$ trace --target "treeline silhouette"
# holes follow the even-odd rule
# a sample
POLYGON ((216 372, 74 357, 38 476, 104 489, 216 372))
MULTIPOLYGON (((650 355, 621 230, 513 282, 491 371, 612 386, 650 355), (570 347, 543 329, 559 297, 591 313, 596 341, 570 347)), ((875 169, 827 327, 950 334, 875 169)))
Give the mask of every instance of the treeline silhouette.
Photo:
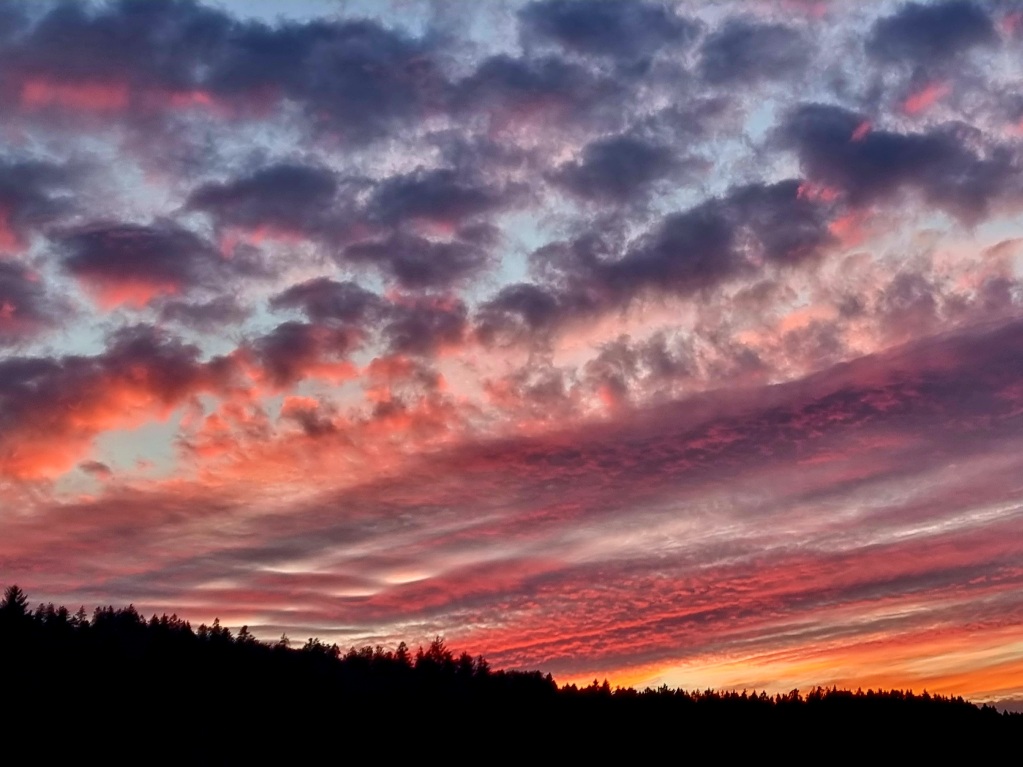
MULTIPOLYGON (((719 737, 729 749, 791 747, 793 743, 845 743, 853 749, 881 740, 913 745, 913 753, 951 741, 971 742, 976 750, 1020 741, 1023 717, 952 697, 898 691, 818 689, 784 694, 615 688, 606 682, 558 687, 549 673, 493 670, 483 657, 453 653, 440 638, 413 652, 403 643, 393 650, 367 647, 344 650, 312 638, 298 646, 284 637, 274 643, 259 642, 244 627, 235 635, 217 621, 195 628, 175 615, 145 618, 133 608, 98 607, 90 614, 48 604, 31 609, 25 592, 11 585, 0 600, 0 688, 6 713, 0 727, 23 738, 42 737, 41 744, 81 744, 110 738, 136 746, 189 749, 193 763, 259 762, 271 755, 311 758, 327 750, 335 762, 357 741, 391 753, 444 748, 462 754, 529 753, 535 748, 551 753, 600 756, 641 747, 648 755, 681 745, 704 747, 719 737)), ((105 761, 122 763, 114 753, 105 761)))

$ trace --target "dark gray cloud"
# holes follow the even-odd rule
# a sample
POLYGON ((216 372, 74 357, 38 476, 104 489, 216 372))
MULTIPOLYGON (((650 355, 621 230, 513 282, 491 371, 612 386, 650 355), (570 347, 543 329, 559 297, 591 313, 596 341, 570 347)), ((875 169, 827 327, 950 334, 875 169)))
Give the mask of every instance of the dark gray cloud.
POLYGON ((648 288, 683 294, 709 286, 744 269, 758 266, 763 261, 794 263, 816 255, 829 241, 827 207, 799 195, 799 182, 791 180, 768 185, 754 184, 734 189, 723 197, 710 200, 683 212, 667 216, 651 231, 632 244, 621 258, 611 261, 600 261, 587 254, 572 260, 569 269, 576 269, 596 280, 609 292, 630 295, 636 290, 648 288))
POLYGON ((273 309, 298 309, 314 322, 340 321, 346 323, 359 324, 368 318, 378 315, 383 310, 383 302, 376 294, 366 290, 354 282, 338 282, 328 278, 317 278, 292 286, 271 298, 270 305, 273 309))
POLYGON ((598 122, 614 125, 623 123, 623 110, 629 95, 621 80, 596 73, 589 68, 552 56, 537 58, 515 58, 499 54, 483 61, 473 73, 458 84, 455 90, 455 107, 471 116, 481 114, 490 116, 492 127, 531 121, 560 127, 598 122))
POLYGON ((343 139, 364 144, 386 135, 410 121, 423 118, 440 109, 447 99, 448 85, 438 65, 429 41, 416 40, 371 21, 315 22, 304 24, 283 24, 273 28, 255 24, 246 25, 227 40, 220 57, 206 79, 213 92, 250 94, 272 87, 303 105, 312 124, 341 130, 343 139))
POLYGON ((336 200, 339 184, 334 173, 324 168, 292 164, 277 164, 260 169, 248 176, 224 183, 210 183, 200 186, 189 195, 187 207, 212 213, 219 223, 251 228, 266 226, 313 235, 322 233, 331 219, 337 216, 336 200))
POLYGON ((531 336, 540 334, 553 326, 563 317, 574 309, 592 308, 592 303, 584 307, 576 306, 566 307, 564 297, 557 294, 555 290, 531 283, 517 283, 502 288, 497 295, 482 305, 475 318, 477 332, 484 343, 504 343, 523 340, 531 336))
POLYGON ((229 359, 218 356, 204 361, 201 349, 166 331, 147 324, 138 324, 119 328, 109 335, 106 350, 99 358, 86 358, 92 363, 98 363, 109 371, 124 371, 130 376, 135 376, 130 365, 140 361, 158 372, 152 384, 163 398, 169 401, 176 401, 202 382, 211 386, 227 381, 234 372, 234 365, 229 359))
POLYGON ((388 314, 388 319, 381 329, 391 351, 402 354, 427 355, 435 352, 442 346, 459 344, 465 336, 468 328, 468 311, 464 302, 456 299, 437 299, 426 297, 420 299, 403 301, 392 305, 388 314))
POLYGON ((213 63, 237 24, 220 11, 186 0, 155 3, 136 3, 129 0, 120 0, 100 5, 77 3, 48 3, 50 8, 16 43, 5 50, 2 57, 6 74, 24 77, 51 77, 60 82, 129 82, 170 89, 186 89, 197 87, 198 66, 213 63))
POLYGON ((497 210, 512 200, 517 190, 495 189, 483 181, 465 178, 455 170, 446 168, 425 169, 419 168, 413 172, 385 179, 375 188, 367 204, 366 213, 369 220, 390 226, 422 221, 445 225, 456 225, 468 219, 497 210))
POLYGON ((488 251, 473 243, 457 239, 440 241, 398 232, 384 240, 361 242, 348 247, 344 251, 344 259, 351 262, 371 264, 395 279, 403 287, 412 289, 444 287, 451 287, 481 272, 491 261, 488 251))
POLYGON ((156 293, 176 293, 199 287, 219 288, 230 275, 259 275, 263 269, 259 263, 241 258, 225 259, 211 244, 194 233, 171 222, 158 222, 151 225, 144 225, 102 222, 83 227, 66 235, 60 240, 64 251, 63 266, 70 274, 102 288, 155 288, 156 293))
POLYGON ((733 84, 768 79, 779 79, 784 78, 805 67, 809 59, 809 44, 797 30, 780 24, 763 24, 746 22, 740 19, 732 19, 706 38, 701 48, 699 70, 703 80, 715 85, 733 84))
POLYGON ((520 194, 521 188, 489 184, 450 168, 420 169, 373 183, 365 179, 340 179, 326 168, 281 163, 264 168, 249 176, 227 182, 205 184, 191 193, 186 207, 211 213, 220 226, 231 225, 258 232, 263 228, 312 239, 331 248, 339 264, 370 265, 407 288, 449 286, 479 273, 490 261, 489 249, 498 239, 498 230, 479 218, 513 203, 520 194), (441 232, 442 238, 427 238, 407 230, 426 227, 441 232), (356 196, 369 189, 366 201, 357 205, 356 196), (350 243, 357 233, 364 239, 368 232, 377 236, 350 243))
POLYGON ((312 373, 329 370, 335 373, 342 368, 350 353, 359 347, 359 333, 350 327, 289 321, 280 324, 267 334, 255 339, 248 348, 273 385, 283 387, 296 383, 312 373))
POLYGON ((159 317, 162 321, 175 323, 205 332, 216 332, 243 322, 250 316, 251 311, 240 304, 234 296, 223 295, 204 302, 192 302, 173 300, 162 302, 159 311, 159 317))
POLYGON ((335 409, 328 403, 319 402, 315 404, 303 402, 291 401, 281 410, 281 420, 294 422, 306 436, 315 438, 334 434, 339 430, 333 420, 336 415, 335 409))
POLYGON ((596 140, 584 147, 580 160, 561 165, 550 177, 552 181, 585 199, 625 203, 633 200, 654 181, 671 176, 677 169, 679 164, 672 150, 667 146, 650 142, 628 135, 596 140))
POLYGON ((25 245, 31 234, 58 220, 62 216, 70 212, 73 207, 71 191, 75 175, 65 166, 48 162, 34 161, 0 160, 0 251, 16 245, 25 245))
MULTIPOLYGON (((335 21, 285 22, 272 26, 253 21, 241 21, 216 8, 188 0, 153 3, 122 1, 101 4, 53 3, 34 26, 15 18, 7 26, 28 28, 0 53, 0 62, 11 99, 26 80, 72 83, 118 83, 130 88, 129 100, 158 108, 169 106, 172 94, 202 92, 245 113, 265 112, 265 106, 288 100, 300 107, 311 125, 340 133, 348 143, 364 144, 385 136, 409 121, 426 116, 446 99, 447 83, 435 61, 430 42, 409 37, 371 21, 335 21)), ((124 116, 137 119, 139 111, 124 116)))
POLYGON ((113 473, 109 466, 102 462, 91 460, 80 462, 78 468, 85 473, 103 479, 107 479, 112 477, 113 473))
POLYGON ((647 234, 620 259, 610 262, 593 264, 593 275, 616 292, 630 293, 654 284, 675 291, 687 292, 714 284, 738 269, 741 264, 739 255, 734 248, 734 225, 722 215, 715 204, 704 204, 687 211, 669 216, 653 231, 647 234))
MULTIPOLYGON (((371 266, 403 287, 415 289, 452 286, 475 276, 491 263, 491 248, 500 240, 499 230, 485 220, 487 216, 515 204, 524 192, 521 186, 488 183, 450 168, 421 169, 383 179, 375 185, 364 204, 350 215, 348 224, 358 222, 356 227, 328 224, 323 230, 335 225, 334 236, 322 240, 334 247, 334 257, 341 264, 371 266), (362 239, 345 244, 343 240, 357 231, 362 239)), ((295 206, 298 211, 309 211, 312 205, 295 206)))
POLYGON ((866 44, 867 53, 879 61, 925 65, 940 64, 973 47, 996 43, 997 37, 993 23, 985 9, 976 3, 959 0, 948 2, 923 4, 911 2, 902 4, 895 14, 875 21, 866 44))
POLYGON ((700 24, 679 16, 665 4, 627 0, 606 0, 596 3, 579 0, 544 0, 526 5, 519 13, 522 42, 527 45, 537 40, 555 43, 570 51, 593 56, 630 60, 648 57, 665 47, 689 45, 700 32, 700 24))
POLYGON ((985 141, 976 130, 958 124, 940 126, 928 132, 902 133, 884 130, 870 130, 861 135, 853 136, 866 122, 865 117, 835 106, 812 104, 798 107, 785 118, 777 132, 781 143, 796 150, 804 171, 812 180, 844 190, 853 205, 870 203, 906 189, 916 190, 928 202, 968 220, 975 220, 982 216, 996 200, 1017 198, 1019 194, 1018 158, 1012 149, 985 141), (987 144, 981 149, 976 148, 979 140, 987 144))
POLYGON ((15 345, 35 336, 41 332, 56 325, 62 306, 47 293, 38 274, 14 262, 0 260, 0 347, 15 345))
POLYGON ((286 380, 315 360, 332 355, 341 358, 371 336, 379 336, 391 353, 429 355, 441 347, 461 342, 466 335, 468 309, 462 300, 426 295, 406 295, 387 300, 352 282, 340 282, 327 278, 318 278, 294 286, 273 297, 269 303, 272 309, 298 309, 309 319, 310 323, 287 322, 252 345, 268 367, 279 371, 278 380, 286 380))
POLYGON ((642 236, 621 248, 596 234, 544 246, 532 255, 534 270, 543 284, 521 283, 503 288, 494 298, 482 304, 476 317, 477 331, 484 341, 519 340, 525 336, 542 334, 564 320, 621 305, 646 293, 688 295, 743 273, 753 273, 765 263, 796 264, 820 256, 833 241, 828 226, 831 205, 800 194, 800 181, 788 180, 769 185, 753 184, 733 189, 727 194, 665 218, 642 236))

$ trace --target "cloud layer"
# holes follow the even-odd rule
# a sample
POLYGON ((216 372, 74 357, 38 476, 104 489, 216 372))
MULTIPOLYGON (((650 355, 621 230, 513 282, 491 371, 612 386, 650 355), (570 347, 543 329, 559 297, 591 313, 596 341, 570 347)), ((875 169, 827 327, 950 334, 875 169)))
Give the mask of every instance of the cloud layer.
POLYGON ((0 575, 39 598, 71 604, 120 602, 253 628, 260 637, 313 636, 347 645, 445 638, 500 665, 546 669, 562 680, 787 689, 814 684, 915 687, 997 701, 1023 697, 1019 452, 1023 403, 1023 304, 1018 217, 1023 207, 1023 97, 1018 91, 1023 18, 1012 3, 689 3, 545 0, 446 13, 443 4, 390 4, 326 16, 294 3, 262 18, 195 1, 121 3, 7 3, 0 18, 0 492, 0 575))

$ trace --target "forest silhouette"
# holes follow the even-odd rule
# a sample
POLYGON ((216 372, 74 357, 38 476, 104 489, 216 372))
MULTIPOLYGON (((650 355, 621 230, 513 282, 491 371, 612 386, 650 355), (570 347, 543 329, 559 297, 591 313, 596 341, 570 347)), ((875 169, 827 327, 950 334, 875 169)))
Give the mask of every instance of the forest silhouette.
MULTIPOLYGON (((450 757, 543 753, 574 757, 637 753, 680 756, 710 747, 732 753, 789 749, 798 744, 864 751, 869 746, 937 753, 956 742, 976 753, 1019 747, 1023 717, 960 698, 895 690, 852 691, 817 687, 805 694, 701 690, 612 688, 607 682, 559 687, 549 673, 493 670, 483 657, 453 653, 440 638, 412 652, 404 642, 394 650, 377 647, 342 649, 311 638, 299 645, 283 637, 275 643, 258 642, 245 626, 235 635, 218 621, 195 628, 175 615, 145 618, 133 607, 98 607, 90 614, 45 603, 31 610, 27 596, 18 586, 8 586, 0 603, 0 650, 5 732, 52 754, 59 746, 146 749, 161 763, 176 749, 196 763, 261 763, 270 758, 328 758, 332 762, 349 760, 357 743, 391 755, 444 751, 450 757)), ((107 754, 108 763, 126 763, 146 756, 132 750, 107 754)))

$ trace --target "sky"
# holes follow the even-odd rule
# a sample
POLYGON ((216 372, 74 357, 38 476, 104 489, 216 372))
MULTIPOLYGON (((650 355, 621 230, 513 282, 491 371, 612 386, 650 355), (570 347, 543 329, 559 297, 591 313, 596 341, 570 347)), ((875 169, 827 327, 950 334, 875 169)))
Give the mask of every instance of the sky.
POLYGON ((1023 43, 1023 2, 687 2, 548 0, 525 2, 8 2, 0 10, 0 586, 16 583, 36 602, 123 606, 249 629, 260 639, 391 646, 444 640, 499 667, 548 671, 560 682, 780 691, 822 685, 912 688, 1023 707, 1023 43))

